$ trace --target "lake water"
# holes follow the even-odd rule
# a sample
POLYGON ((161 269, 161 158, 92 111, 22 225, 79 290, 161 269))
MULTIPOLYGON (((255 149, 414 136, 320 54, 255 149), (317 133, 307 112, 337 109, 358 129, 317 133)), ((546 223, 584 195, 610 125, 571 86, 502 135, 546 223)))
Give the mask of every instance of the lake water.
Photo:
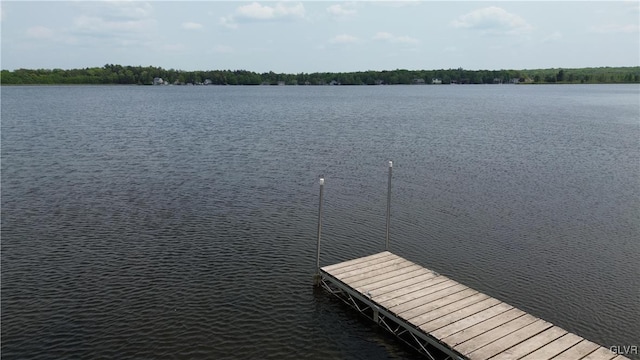
POLYGON ((384 250, 387 173, 387 160, 394 160, 391 247, 395 253, 608 347, 640 344, 640 89, 638 85, 478 86, 265 87, 149 87, 135 86, 1 87, 2 359, 96 358, 141 359, 231 358, 410 359, 418 355, 312 284, 315 266, 318 175, 326 177, 322 266, 384 250))

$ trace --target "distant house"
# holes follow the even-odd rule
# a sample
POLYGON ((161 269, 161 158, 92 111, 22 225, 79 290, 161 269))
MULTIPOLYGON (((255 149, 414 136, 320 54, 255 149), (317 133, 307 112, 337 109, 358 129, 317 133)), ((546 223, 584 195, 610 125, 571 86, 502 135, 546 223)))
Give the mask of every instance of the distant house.
POLYGON ((417 78, 413 79, 413 84, 425 84, 425 80, 421 78, 417 78))
POLYGON ((502 84, 502 82, 503 82, 501 78, 497 78, 497 77, 493 79, 493 84, 502 84))
POLYGON ((520 79, 518 78, 512 78, 510 81, 510 83, 514 84, 518 84, 520 81, 520 79))
POLYGON ((285 86, 285 81, 278 81, 277 85, 280 86, 285 86))
POLYGON ((212 80, 208 79, 207 78, 204 82, 204 85, 211 85, 213 83, 212 80))
POLYGON ((438 78, 433 78, 432 80, 432 84, 442 84, 442 80, 438 78))
POLYGON ((159 77, 155 77, 153 80, 153 85, 163 85, 164 83, 163 79, 159 77))
POLYGON ((375 85, 383 85, 384 83, 384 81, 380 79, 376 79, 378 80, 375 80, 375 85))

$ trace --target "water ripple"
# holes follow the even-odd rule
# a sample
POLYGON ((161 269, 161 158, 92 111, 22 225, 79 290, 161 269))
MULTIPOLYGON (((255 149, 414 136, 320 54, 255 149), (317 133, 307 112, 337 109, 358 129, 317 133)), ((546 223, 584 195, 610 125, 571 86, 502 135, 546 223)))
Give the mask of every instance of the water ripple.
POLYGON ((2 89, 2 260, 2 355, 6 359, 93 358, 235 358, 404 359, 417 355, 311 285, 315 264, 315 239, 319 174, 327 178, 321 261, 323 265, 384 250, 387 159, 394 159, 394 175, 391 248, 399 254, 604 345, 633 345, 638 329, 638 241, 640 214, 637 87, 399 87, 188 87, 14 87, 2 89))

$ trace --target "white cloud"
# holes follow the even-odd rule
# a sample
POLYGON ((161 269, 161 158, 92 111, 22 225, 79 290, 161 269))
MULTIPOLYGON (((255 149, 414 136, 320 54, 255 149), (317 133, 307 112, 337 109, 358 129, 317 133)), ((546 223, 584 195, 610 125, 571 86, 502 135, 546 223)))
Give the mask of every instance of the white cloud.
POLYGON ((152 19, 144 19, 119 21, 109 20, 99 17, 82 15, 74 19, 74 24, 77 30, 84 33, 102 34, 104 35, 116 32, 124 33, 141 32, 149 29, 156 21, 152 19))
POLYGON ((352 15, 356 14, 355 5, 354 3, 348 3, 343 5, 339 4, 335 4, 328 7, 327 7, 326 11, 333 16, 337 18, 341 18, 348 17, 352 15))
POLYGON ((73 26, 70 30, 71 35, 82 38, 91 37, 91 38, 110 39, 120 46, 128 46, 139 45, 142 41, 148 42, 153 36, 157 23, 153 15, 154 11, 150 3, 139 1, 102 1, 100 2, 79 2, 73 4, 81 9, 81 15, 74 18, 72 22, 73 26))
POLYGON ((386 32, 378 32, 373 36, 373 40, 388 41, 386 42, 396 43, 400 43, 415 44, 419 42, 419 40, 408 36, 396 36, 390 33, 386 32))
POLYGON ((199 23, 191 22, 186 22, 182 24, 182 26, 183 28, 189 30, 199 30, 203 28, 203 25, 199 23))
POLYGON ((302 18, 305 14, 305 10, 303 4, 299 2, 291 4, 289 3, 278 3, 274 6, 270 6, 262 5, 257 2, 254 2, 250 4, 238 7, 236 10, 237 15, 242 18, 260 20, 270 20, 278 18, 302 18))
POLYGON ((249 21, 266 21, 289 20, 299 18, 304 18, 305 14, 305 10, 303 4, 299 2, 295 3, 287 2, 280 2, 273 6, 262 5, 257 2, 253 2, 253 3, 241 6, 236 9, 234 14, 220 17, 219 22, 222 26, 232 29, 238 29, 238 22, 249 21))
POLYGON ((53 37, 53 30, 43 26, 34 26, 36 27, 31 27, 27 29, 26 34, 29 38, 40 39, 49 39, 53 37))
POLYGON ((107 1, 107 3, 112 3, 121 16, 125 17, 134 18, 146 18, 151 16, 153 11, 151 4, 147 2, 137 1, 107 1))
POLYGON ((423 0, 403 0, 387 1, 382 0, 378 1, 373 1, 372 4, 388 7, 395 8, 400 8, 404 7, 420 5, 421 1, 423 0))
POLYGON ((70 27, 64 31, 65 38, 57 40, 80 46, 93 46, 97 43, 106 48, 120 49, 125 48, 138 48, 148 46, 154 46, 159 50, 159 45, 152 45, 157 38, 157 22, 153 15, 152 7, 148 3, 136 2, 107 1, 103 2, 81 2, 73 5, 81 7, 80 15, 73 18, 70 27))
POLYGON ((153 13, 153 8, 150 2, 136 1, 108 1, 92 2, 78 2, 76 5, 83 9, 83 13, 90 14, 111 21, 121 21, 133 19, 142 19, 151 17, 153 13))
POLYGON ((615 24, 606 24, 608 25, 594 26, 591 28, 591 32, 603 34, 610 33, 634 33, 640 31, 640 26, 636 24, 629 24, 625 25, 615 24))
POLYGON ((253 4, 242 6, 237 9, 237 13, 241 16, 249 18, 258 19, 268 19, 273 18, 275 13, 274 8, 267 6, 263 6, 256 2, 251 3, 253 4))
POLYGON ((233 16, 227 16, 225 17, 221 17, 219 21, 219 24, 225 27, 232 29, 236 29, 239 27, 233 18, 233 16))
POLYGON ((346 34, 342 34, 334 37, 329 40, 330 43, 335 44, 345 44, 354 43, 358 42, 358 38, 354 36, 346 34))
POLYGON ((372 38, 375 40, 388 40, 392 38, 393 36, 392 34, 385 32, 379 32, 372 38))
POLYGON ((510 13, 499 7, 492 6, 485 8, 479 9, 466 14, 459 17, 451 23, 453 27, 477 30, 486 34, 504 34, 515 35, 529 32, 534 28, 521 17, 515 14, 510 13))

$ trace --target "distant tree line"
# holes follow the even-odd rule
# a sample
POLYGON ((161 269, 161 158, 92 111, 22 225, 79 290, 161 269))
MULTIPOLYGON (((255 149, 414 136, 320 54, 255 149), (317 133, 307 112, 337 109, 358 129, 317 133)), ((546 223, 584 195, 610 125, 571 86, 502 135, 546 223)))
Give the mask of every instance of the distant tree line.
POLYGON ((20 69, 12 71, 2 70, 0 79, 0 83, 7 85, 32 84, 129 84, 150 85, 162 79, 162 84, 261 85, 356 85, 431 84, 435 83, 450 84, 546 83, 640 83, 640 67, 613 67, 561 69, 509 70, 466 70, 461 68, 434 70, 403 70, 348 72, 333 73, 325 72, 290 74, 269 72, 259 73, 243 70, 186 71, 156 67, 128 66, 107 64, 102 67, 66 70, 60 69, 20 69))

